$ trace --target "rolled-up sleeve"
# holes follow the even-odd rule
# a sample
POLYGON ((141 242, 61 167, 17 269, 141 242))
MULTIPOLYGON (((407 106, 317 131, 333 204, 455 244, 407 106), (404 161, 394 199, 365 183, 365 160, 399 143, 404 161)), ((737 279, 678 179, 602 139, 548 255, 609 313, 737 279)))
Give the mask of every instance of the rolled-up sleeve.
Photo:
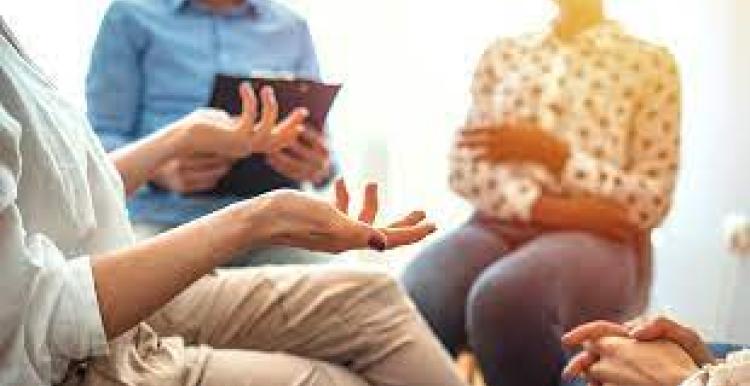
POLYGON ((105 354, 107 350, 107 341, 99 309, 91 266, 87 257, 68 259, 50 238, 40 233, 29 232, 24 226, 23 218, 18 202, 18 184, 20 176, 21 155, 19 148, 22 129, 4 109, 0 107, 0 348, 0 362, 14 364, 13 381, 49 380, 56 381, 63 375, 69 361, 105 354))

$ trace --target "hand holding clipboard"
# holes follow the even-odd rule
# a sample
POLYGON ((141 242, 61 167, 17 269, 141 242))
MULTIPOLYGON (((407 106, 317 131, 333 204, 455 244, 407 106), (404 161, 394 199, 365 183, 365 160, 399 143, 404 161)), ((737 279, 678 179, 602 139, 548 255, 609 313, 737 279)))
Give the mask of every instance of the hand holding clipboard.
MULTIPOLYGON (((332 85, 309 80, 291 79, 281 79, 254 77, 240 77, 221 75, 217 75, 209 106, 227 111, 230 115, 238 115, 241 111, 241 104, 236 91, 241 83, 249 81, 256 93, 266 86, 273 88, 279 108, 279 117, 283 118, 298 107, 308 108, 309 114, 307 121, 310 127, 320 130, 324 128, 327 116, 340 89, 341 85, 332 85)), ((256 155, 238 162, 232 169, 229 174, 222 179, 214 190, 207 194, 217 196, 228 196, 251 197, 272 190, 282 188, 298 188, 298 183, 281 175, 266 164, 264 155, 256 155)))

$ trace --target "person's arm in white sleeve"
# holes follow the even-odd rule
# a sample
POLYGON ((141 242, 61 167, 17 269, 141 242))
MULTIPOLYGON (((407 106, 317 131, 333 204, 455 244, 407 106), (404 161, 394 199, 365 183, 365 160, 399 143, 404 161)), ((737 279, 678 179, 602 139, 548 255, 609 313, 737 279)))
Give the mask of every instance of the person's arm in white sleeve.
POLYGON ((719 364, 706 366, 705 368, 688 379, 680 386, 722 386, 745 385, 750 384, 750 350, 744 350, 729 354, 724 362, 719 364))
POLYGON ((80 359, 105 353, 107 341, 101 320, 89 257, 83 256, 67 261, 59 249, 43 234, 27 233, 17 202, 21 163, 19 147, 21 139, 21 126, 0 106, 0 333, 0 357, 10 355, 15 363, 25 362, 28 366, 19 366, 18 371, 23 372, 17 379, 51 379, 58 374, 52 374, 55 361, 80 359))

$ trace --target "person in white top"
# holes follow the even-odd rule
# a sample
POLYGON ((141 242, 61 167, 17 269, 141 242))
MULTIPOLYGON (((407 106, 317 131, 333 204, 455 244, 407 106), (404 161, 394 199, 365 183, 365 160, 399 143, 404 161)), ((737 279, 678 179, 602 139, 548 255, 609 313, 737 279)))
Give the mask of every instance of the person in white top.
POLYGON ((5 386, 68 385, 202 385, 206 386, 257 385, 342 385, 461 386, 448 355, 442 350, 393 279, 382 273, 340 268, 262 268, 213 273, 213 269, 241 251, 277 245, 332 252, 362 248, 385 249, 419 241, 435 228, 424 221, 424 213, 415 212, 387 227, 372 226, 377 210, 376 185, 366 188, 364 208, 358 219, 347 216, 349 198, 343 183, 338 182, 336 205, 294 191, 279 191, 237 204, 143 242, 135 243, 124 205, 125 197, 147 181, 158 167, 173 158, 198 153, 240 158, 252 153, 274 151, 295 138, 307 112, 298 110, 276 125, 277 107, 271 90, 262 91, 262 115, 256 120, 256 100, 248 85, 241 87, 244 113, 236 119, 214 110, 195 113, 109 156, 105 153, 82 113, 72 108, 22 52, 6 25, 0 21, 0 384, 5 386))
POLYGON ((601 321, 589 323, 576 328, 563 337, 563 343, 572 348, 581 346, 585 349, 571 360, 564 372, 564 378, 571 379, 578 377, 586 379, 590 385, 625 386, 741 386, 750 385, 750 350, 740 350, 730 353, 724 360, 717 360, 696 331, 670 318, 660 316, 642 318, 623 324, 601 321))
POLYGON ((449 180, 452 189, 476 209, 468 222, 425 250, 407 269, 403 279, 413 299, 444 344, 454 353, 469 348, 478 358, 488 384, 495 386, 558 385, 564 354, 558 340, 563 331, 590 320, 605 319, 624 321, 640 313, 647 300, 651 278, 650 233, 669 213, 678 167, 680 136, 680 83, 675 60, 668 50, 626 33, 618 23, 606 19, 603 0, 555 0, 559 15, 550 27, 541 32, 497 40, 481 55, 471 90, 473 101, 466 123, 453 147, 449 180))

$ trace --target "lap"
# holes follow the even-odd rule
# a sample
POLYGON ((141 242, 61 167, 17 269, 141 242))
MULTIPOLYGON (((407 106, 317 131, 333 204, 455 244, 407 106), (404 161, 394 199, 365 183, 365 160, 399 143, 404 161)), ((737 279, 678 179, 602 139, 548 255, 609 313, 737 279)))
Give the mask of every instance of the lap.
POLYGON ((200 386, 328 386, 332 385, 351 386, 368 386, 365 381, 344 367, 332 364, 281 353, 269 353, 235 350, 214 350, 210 354, 201 375, 200 386))
POLYGON ((190 344, 207 345, 221 349, 235 349, 288 352, 297 355, 341 363, 349 361, 365 362, 369 359, 357 355, 367 348, 383 345, 385 351, 391 337, 389 328, 397 328, 397 323, 385 323, 414 316, 413 311, 400 288, 389 275, 376 269, 327 266, 292 266, 234 269, 223 270, 202 279, 149 320, 149 324, 162 336, 181 336, 190 344))
POLYGON ((637 276, 637 249, 632 246, 615 242, 590 234, 578 232, 559 232, 540 235, 502 258, 485 270, 476 281, 472 296, 501 297, 504 303, 525 303, 527 309, 536 306, 556 309, 561 320, 571 324, 594 317, 598 318, 609 317, 621 319, 638 312, 637 300, 639 291, 637 276))

